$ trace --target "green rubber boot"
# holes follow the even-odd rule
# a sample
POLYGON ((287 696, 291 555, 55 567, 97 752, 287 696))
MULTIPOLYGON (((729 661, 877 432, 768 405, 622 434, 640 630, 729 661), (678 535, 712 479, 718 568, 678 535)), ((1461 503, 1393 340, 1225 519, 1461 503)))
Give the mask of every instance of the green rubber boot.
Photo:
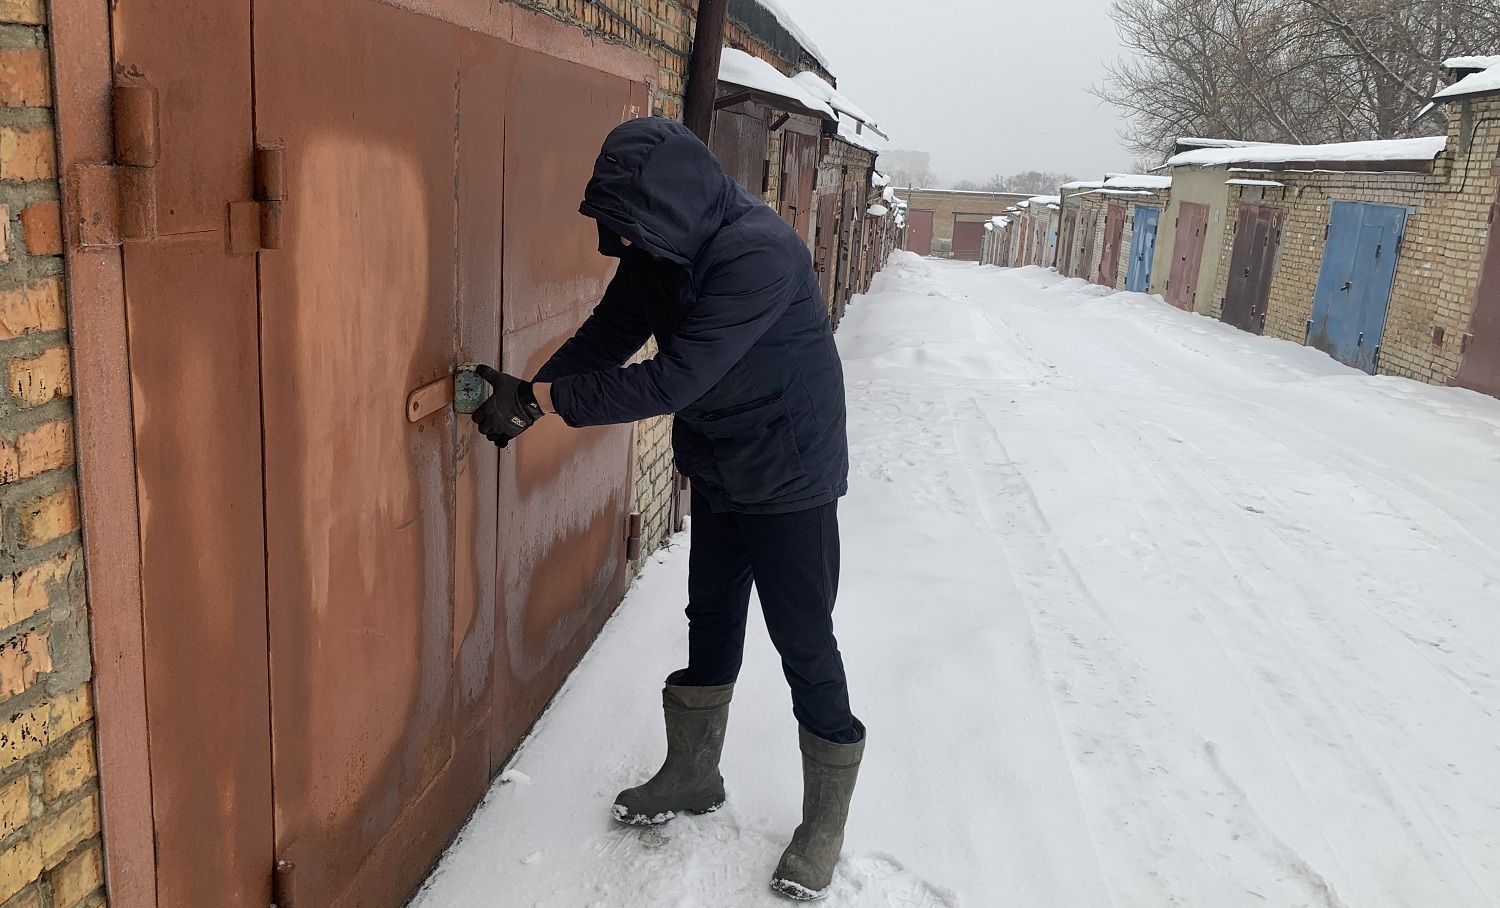
POLYGON ((620 792, 613 806, 614 818, 625 825, 650 826, 663 824, 683 812, 699 814, 715 811, 724 804, 725 794, 719 766, 734 685, 703 687, 673 685, 676 674, 668 678, 662 694, 667 740, 667 754, 661 769, 645 784, 620 792))
POLYGON ((854 720, 861 739, 851 744, 836 744, 820 738, 800 727, 800 743, 803 760, 804 786, 803 819, 781 859, 771 882, 772 889, 790 899, 801 901, 820 899, 826 895, 842 848, 846 820, 865 744, 865 727, 854 720))

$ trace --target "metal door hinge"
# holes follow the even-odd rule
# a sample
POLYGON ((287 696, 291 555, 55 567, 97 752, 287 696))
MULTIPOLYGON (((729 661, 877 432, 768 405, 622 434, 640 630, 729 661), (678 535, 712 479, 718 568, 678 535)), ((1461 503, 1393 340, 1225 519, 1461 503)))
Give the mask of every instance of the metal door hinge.
POLYGON ((285 179, 285 147, 280 144, 261 144, 256 147, 253 157, 254 200, 229 202, 228 208, 229 240, 230 253, 241 254, 282 248, 282 208, 286 198, 285 179))
POLYGON ((112 111, 114 134, 114 162, 77 163, 68 174, 69 191, 69 239, 79 250, 97 250, 119 246, 124 242, 156 240, 158 233, 155 167, 160 157, 158 96, 155 88, 138 75, 123 76, 112 88, 112 111))
POLYGON ((628 561, 635 561, 640 557, 641 551, 642 515, 638 512, 633 512, 628 517, 626 529, 626 556, 628 561))

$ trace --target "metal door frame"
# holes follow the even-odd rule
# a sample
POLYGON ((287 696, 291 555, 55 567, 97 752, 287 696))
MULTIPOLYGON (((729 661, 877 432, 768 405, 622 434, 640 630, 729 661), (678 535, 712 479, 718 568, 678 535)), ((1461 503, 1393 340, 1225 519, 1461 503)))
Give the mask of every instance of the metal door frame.
MULTIPOLYGON (((64 270, 73 386, 72 402, 92 664, 90 688, 94 709, 105 875, 108 897, 116 905, 154 906, 158 903, 151 759, 145 689, 146 670, 135 425, 129 372, 123 252, 120 248, 80 251, 75 226, 65 222, 64 270)), ((113 54, 110 5, 91 0, 49 0, 48 18, 54 73, 59 186, 65 209, 76 201, 77 185, 68 177, 76 165, 113 160, 113 54)), ((660 64, 632 48, 601 41, 583 29, 513 4, 480 7, 457 0, 375 0, 407 11, 428 16, 562 60, 647 84, 649 93, 660 81, 660 64)), ((269 875, 273 856, 269 840, 265 866, 269 875)))

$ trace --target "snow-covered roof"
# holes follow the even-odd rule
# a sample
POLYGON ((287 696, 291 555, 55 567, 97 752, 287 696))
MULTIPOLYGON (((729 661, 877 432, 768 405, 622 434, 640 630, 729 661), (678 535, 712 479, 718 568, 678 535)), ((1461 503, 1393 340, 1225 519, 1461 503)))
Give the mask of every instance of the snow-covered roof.
POLYGON ((1271 180, 1265 180, 1241 178, 1226 180, 1226 185, 1235 186, 1260 187, 1285 187, 1284 183, 1271 180))
POLYGON ((1452 70, 1485 70, 1500 65, 1500 56, 1470 55, 1449 58, 1442 63, 1443 67, 1452 70))
POLYGON ((722 52, 719 81, 772 96, 798 110, 836 120, 836 114, 831 106, 807 92, 803 87, 777 70, 769 63, 738 49, 725 47, 722 52))
POLYGON ((791 78, 810 94, 826 102, 836 111, 862 122, 878 126, 877 122, 866 112, 855 104, 841 92, 817 74, 809 71, 804 71, 791 78))
POLYGON ((991 218, 991 223, 996 227, 1006 227, 1010 222, 1010 218, 1003 215, 998 215, 991 218))
POLYGON ((1163 176, 1132 174, 1118 174, 1112 173, 1107 175, 1102 188, 1113 189, 1136 189, 1151 190, 1170 189, 1173 179, 1169 176, 1163 176))
POLYGON ((1101 188, 1105 185, 1104 181, 1096 180, 1077 180, 1062 184, 1059 188, 1063 190, 1076 189, 1096 189, 1101 188))
POLYGON ((1232 139, 1200 137, 1179 137, 1176 141, 1177 146, 1187 146, 1195 148, 1237 148, 1268 144, 1268 143, 1232 139))
POLYGON ((889 214, 889 210, 886 206, 877 203, 870 206, 867 210, 868 215, 879 218, 884 217, 889 214))
POLYGON ((1168 158, 1167 167, 1196 166, 1207 167, 1251 163, 1277 163, 1296 162, 1337 163, 1379 161, 1411 161, 1435 159, 1446 147, 1446 136, 1423 137, 1425 138, 1336 143, 1314 145, 1274 144, 1237 147, 1205 148, 1181 153, 1168 158))
POLYGON ((890 178, 878 171, 873 171, 871 179, 872 185, 877 188, 889 187, 890 178))
POLYGON ((803 48, 827 70, 832 71, 833 67, 829 63, 827 58, 790 14, 781 4, 780 0, 753 0, 759 5, 774 16, 782 27, 786 29, 803 48))
POLYGON ((1026 202, 1047 205, 1054 205, 1060 203, 1061 199, 1060 195, 1036 195, 1027 200, 1026 202))
POLYGON ((905 204, 900 202, 893 188, 886 185, 882 193, 882 199, 887 203, 901 207, 905 204))
POLYGON ((1122 197, 1148 197, 1154 194, 1151 190, 1127 189, 1112 189, 1106 188, 1097 190, 1098 194, 1109 196, 1122 197))
POLYGON ((886 145, 875 133, 868 131, 859 132, 853 122, 840 118, 838 125, 838 137, 848 143, 878 155, 885 150, 886 145))
POLYGON ((1433 101, 1449 101, 1472 96, 1500 92, 1500 58, 1469 58, 1474 60, 1493 59, 1495 63, 1479 71, 1473 72, 1454 83, 1436 92, 1433 96, 1433 101))

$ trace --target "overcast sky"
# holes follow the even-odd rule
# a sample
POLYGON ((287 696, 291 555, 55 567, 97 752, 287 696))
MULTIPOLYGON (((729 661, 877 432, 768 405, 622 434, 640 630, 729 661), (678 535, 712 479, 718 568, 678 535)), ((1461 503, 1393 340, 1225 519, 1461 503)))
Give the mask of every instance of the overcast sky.
POLYGON ((1101 104, 1086 90, 1102 78, 1104 65, 1121 54, 1106 0, 780 0, 830 61, 841 90, 870 113, 892 137, 892 147, 931 151, 933 169, 944 183, 1027 170, 1066 170, 1083 179, 1128 168, 1134 157, 1121 147, 1117 134, 1121 124, 1115 109, 1101 104))

